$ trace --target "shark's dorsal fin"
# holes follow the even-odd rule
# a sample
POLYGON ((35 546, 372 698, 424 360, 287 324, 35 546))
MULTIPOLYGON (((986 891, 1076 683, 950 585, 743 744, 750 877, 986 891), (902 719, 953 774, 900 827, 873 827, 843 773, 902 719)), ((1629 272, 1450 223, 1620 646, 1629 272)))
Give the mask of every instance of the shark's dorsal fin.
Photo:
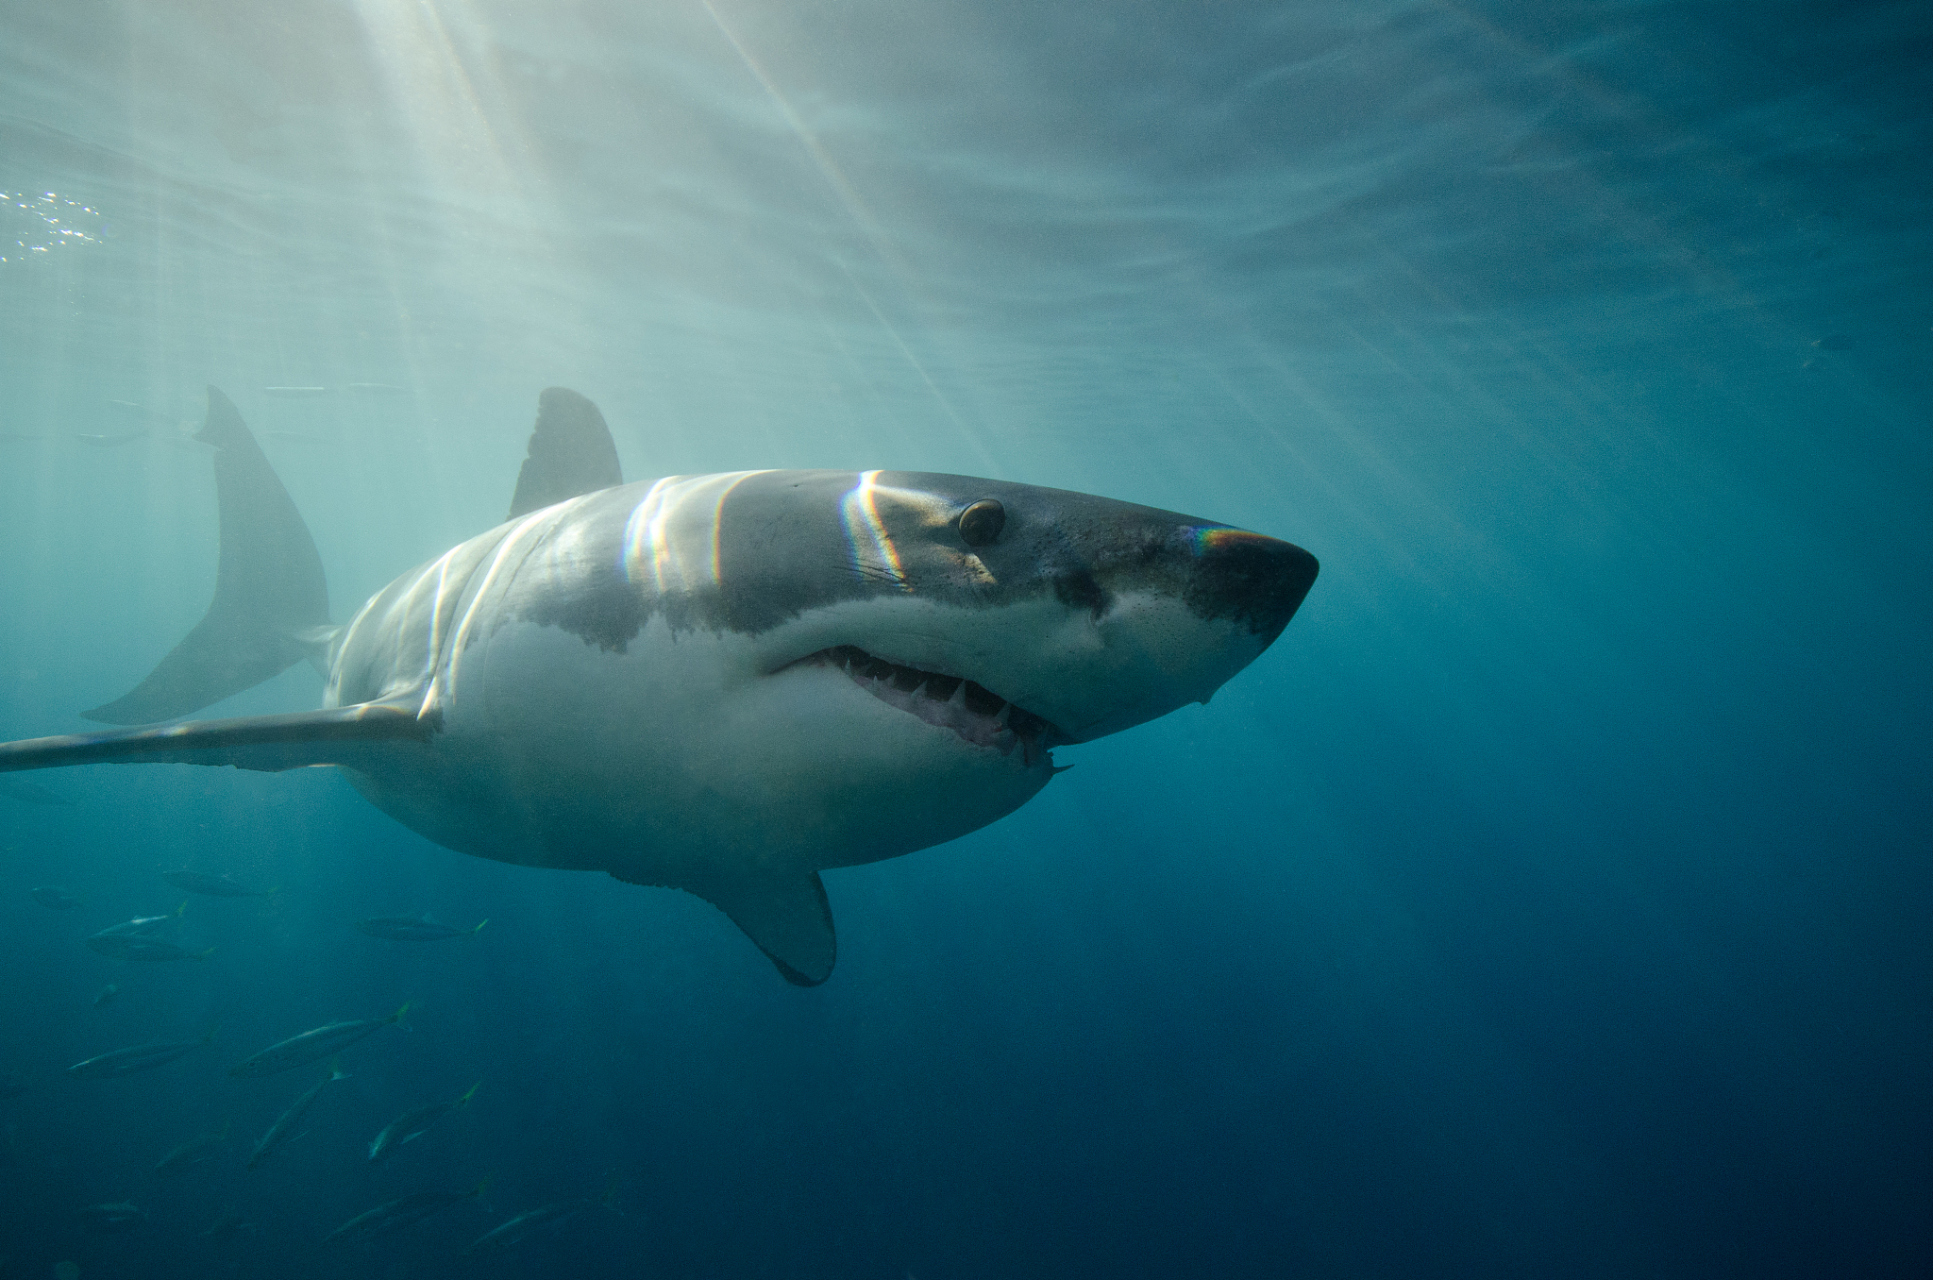
POLYGON ((550 387, 541 392, 538 415, 507 518, 511 519, 580 495, 623 484, 621 468, 609 430, 598 408, 586 397, 562 387, 550 387))
MULTIPOLYGON (((787 981, 799 986, 817 986, 830 976, 836 961, 836 933, 827 895, 816 870, 755 872, 739 875, 708 874, 703 881, 674 885, 708 901, 725 913, 768 957, 787 981)), ((613 869, 612 876, 629 883, 660 884, 665 882, 631 877, 613 869)))
POLYGON ((214 446, 221 535, 216 595, 204 617, 134 690, 112 702, 83 713, 88 718, 111 724, 144 724, 180 717, 267 680, 306 657, 313 644, 300 637, 328 624, 327 589, 321 560, 303 520, 230 399, 211 385, 205 424, 195 438, 214 446))

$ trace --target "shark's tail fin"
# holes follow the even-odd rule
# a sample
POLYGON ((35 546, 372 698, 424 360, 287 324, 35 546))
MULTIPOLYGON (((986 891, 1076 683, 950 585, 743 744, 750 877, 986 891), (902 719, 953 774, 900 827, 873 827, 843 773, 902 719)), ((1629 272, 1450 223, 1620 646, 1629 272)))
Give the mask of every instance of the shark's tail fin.
POLYGON ((195 438, 214 446, 221 535, 216 591, 206 615, 136 688, 119 699, 82 714, 108 724, 145 724, 179 717, 265 681, 306 657, 325 638, 328 625, 327 591, 322 562, 301 516, 229 398, 210 386, 206 422, 195 438))

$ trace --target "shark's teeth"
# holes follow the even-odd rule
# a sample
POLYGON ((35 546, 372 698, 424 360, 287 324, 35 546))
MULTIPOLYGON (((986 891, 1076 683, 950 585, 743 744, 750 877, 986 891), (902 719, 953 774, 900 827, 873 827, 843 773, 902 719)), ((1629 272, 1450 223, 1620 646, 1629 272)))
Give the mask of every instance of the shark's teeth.
POLYGON ((1052 724, 969 680, 891 663, 852 646, 838 646, 809 656, 801 663, 832 666, 875 697, 936 726, 950 729, 964 740, 1007 756, 1020 746, 1025 766, 1052 762, 1046 751, 1056 738, 1052 724))

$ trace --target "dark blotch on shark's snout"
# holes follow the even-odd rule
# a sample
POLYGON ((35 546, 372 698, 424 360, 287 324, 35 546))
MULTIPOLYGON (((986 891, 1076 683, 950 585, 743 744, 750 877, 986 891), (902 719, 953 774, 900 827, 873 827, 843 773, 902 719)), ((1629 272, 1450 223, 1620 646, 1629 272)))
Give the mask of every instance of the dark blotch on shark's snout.
POLYGON ((1241 534, 1211 542, 1200 551, 1183 596, 1191 611, 1208 619, 1233 618, 1245 624, 1251 633, 1264 637, 1264 644, 1273 642, 1297 610, 1315 580, 1319 567, 1315 556, 1290 543, 1251 534, 1241 534))

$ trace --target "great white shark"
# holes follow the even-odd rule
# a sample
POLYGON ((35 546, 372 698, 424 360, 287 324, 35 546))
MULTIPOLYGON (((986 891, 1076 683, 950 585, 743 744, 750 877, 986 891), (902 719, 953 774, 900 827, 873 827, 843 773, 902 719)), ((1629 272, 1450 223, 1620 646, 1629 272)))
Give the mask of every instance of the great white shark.
POLYGON ((963 836, 1016 810, 1054 777, 1053 748, 1113 734, 1209 696, 1277 639, 1316 579, 1316 558, 1290 543, 1209 521, 1081 493, 952 475, 883 471, 747 471, 623 483, 615 447, 595 405, 562 387, 544 391, 508 521, 394 580, 341 626, 330 624, 323 566, 304 522, 231 401, 212 386, 201 440, 213 446, 222 532, 217 587, 207 615, 134 691, 85 715, 126 728, 0 744, 0 772, 99 763, 187 763, 269 771, 334 765, 378 808, 444 847, 515 864, 607 872, 624 881, 684 889, 717 905, 798 985, 817 985, 832 973, 837 942, 820 871, 892 858, 963 836), (320 711, 204 721, 178 719, 307 659, 327 681, 320 711))

